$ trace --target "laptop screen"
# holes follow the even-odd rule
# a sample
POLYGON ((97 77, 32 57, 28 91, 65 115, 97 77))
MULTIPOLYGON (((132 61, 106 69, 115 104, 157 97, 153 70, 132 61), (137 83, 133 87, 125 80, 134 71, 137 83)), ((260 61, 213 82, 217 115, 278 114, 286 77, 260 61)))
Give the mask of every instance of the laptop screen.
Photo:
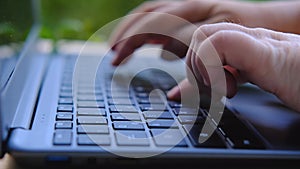
POLYGON ((2 90, 5 85, 8 81, 14 69, 18 59, 18 57, 22 51, 24 43, 33 23, 34 20, 32 12, 32 5, 31 0, 1 0, 0 3, 0 90, 2 90))
POLYGON ((28 77, 25 76, 30 61, 30 57, 26 56, 26 54, 37 34, 35 30, 37 29, 37 8, 36 4, 37 0, 0 0, 0 158, 3 152, 2 149, 2 141, 6 139, 8 134, 8 130, 13 120, 21 93, 23 85, 18 85, 28 77), (23 74, 19 72, 24 72, 23 74))

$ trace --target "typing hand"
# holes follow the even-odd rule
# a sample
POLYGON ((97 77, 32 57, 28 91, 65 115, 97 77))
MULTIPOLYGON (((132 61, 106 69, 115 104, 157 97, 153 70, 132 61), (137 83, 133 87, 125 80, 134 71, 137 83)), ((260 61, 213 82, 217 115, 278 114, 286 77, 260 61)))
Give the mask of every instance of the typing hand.
MULTIPOLYGON (((300 36, 298 35, 283 33, 260 28, 253 29, 234 24, 224 23, 204 25, 197 29, 194 33, 190 47, 187 53, 187 65, 197 79, 200 87, 204 86, 206 90, 213 86, 222 88, 224 86, 216 86, 219 78, 219 74, 213 72, 216 67, 224 68, 227 86, 227 96, 232 97, 237 91, 237 84, 243 82, 250 82, 257 85, 263 89, 274 94, 288 106, 300 112, 300 81, 299 77, 300 67, 300 36), (217 53, 219 60, 210 56, 214 53, 217 53), (209 77, 208 72, 212 73, 214 76, 209 77), (218 61, 221 61, 221 66, 218 61)), ((169 99, 180 99, 180 92, 189 92, 191 86, 188 80, 185 80, 168 92, 169 99)))
MULTIPOLYGON (((158 1, 146 2, 131 12, 131 15, 126 16, 115 30, 111 37, 110 42, 111 47, 115 50, 116 55, 113 61, 113 65, 118 65, 138 48, 146 43, 156 43, 163 44, 163 51, 168 51, 167 53, 172 53, 178 57, 184 57, 186 53, 194 31, 200 26, 204 24, 222 22, 236 22, 248 26, 262 26, 267 23, 256 18, 261 18, 259 10, 262 10, 251 3, 234 1, 212 0, 193 0, 191 1, 158 1)), ((166 52, 162 52, 162 57, 166 58, 166 52)))

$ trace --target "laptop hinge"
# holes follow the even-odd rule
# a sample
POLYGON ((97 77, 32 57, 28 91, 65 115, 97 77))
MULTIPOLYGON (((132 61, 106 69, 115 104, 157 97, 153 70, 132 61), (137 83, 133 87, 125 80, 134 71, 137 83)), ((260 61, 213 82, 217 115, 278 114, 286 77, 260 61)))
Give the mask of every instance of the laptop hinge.
POLYGON ((49 57, 39 55, 34 58, 36 59, 32 59, 31 65, 32 67, 28 73, 25 83, 23 84, 24 86, 19 103, 17 107, 16 112, 11 125, 10 128, 12 129, 19 128, 26 129, 30 129, 31 127, 31 123, 34 117, 39 94, 44 75, 46 70, 47 64, 47 58, 49 57))

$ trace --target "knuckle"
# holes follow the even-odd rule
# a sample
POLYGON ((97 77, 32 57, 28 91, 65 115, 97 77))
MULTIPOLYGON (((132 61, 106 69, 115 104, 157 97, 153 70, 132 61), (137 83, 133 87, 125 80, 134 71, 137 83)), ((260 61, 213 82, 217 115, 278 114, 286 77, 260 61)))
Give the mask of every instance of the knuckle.
POLYGON ((219 31, 212 35, 212 36, 211 40, 213 44, 226 44, 226 39, 232 38, 231 37, 232 33, 231 35, 228 31, 224 30, 221 30, 219 31))
POLYGON ((204 24, 206 25, 201 25, 196 31, 198 32, 196 33, 201 33, 207 35, 208 35, 208 31, 210 30, 211 26, 212 25, 204 24))
POLYGON ((207 38, 208 36, 207 37, 208 33, 208 27, 210 26, 206 25, 203 25, 201 26, 194 31, 193 36, 193 40, 203 40, 207 38))

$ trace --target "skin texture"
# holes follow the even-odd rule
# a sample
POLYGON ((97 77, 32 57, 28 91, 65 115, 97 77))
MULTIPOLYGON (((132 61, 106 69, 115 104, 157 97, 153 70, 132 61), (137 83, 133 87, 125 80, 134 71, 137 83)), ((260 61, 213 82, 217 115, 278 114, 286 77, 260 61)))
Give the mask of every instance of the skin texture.
MULTIPOLYGON (((214 67, 221 68, 225 70, 228 97, 234 96, 237 91, 237 84, 246 82, 250 82, 257 85, 263 89, 274 94, 287 105, 295 110, 300 111, 300 98, 298 94, 300 91, 300 80, 297 74, 300 70, 300 36, 295 34, 300 33, 298 19, 300 15, 300 1, 255 3, 224 0, 193 0, 191 1, 152 1, 144 4, 132 11, 133 14, 140 13, 122 21, 115 30, 110 40, 110 44, 116 54, 112 64, 117 66, 138 48, 146 43, 158 43, 163 45, 163 49, 168 51, 179 57, 187 56, 187 65, 190 69, 197 80, 201 92, 208 91, 212 87, 223 87, 217 85, 218 74, 214 74, 213 78, 208 78, 208 72, 213 72, 214 67), (158 13, 175 15, 188 21, 186 24, 174 21, 172 24, 164 24, 166 19, 158 13), (217 53, 221 63, 217 62, 214 58, 209 56, 214 52, 217 53), (205 69, 204 64, 209 65, 212 71, 205 69), (158 32, 158 34, 148 34, 143 32, 158 32), (189 45, 187 46, 175 39, 179 39, 189 45), (169 36, 162 36, 166 31, 169 36)), ((187 75, 188 78, 175 87, 168 94, 168 98, 176 100, 180 98, 180 92, 189 92, 190 85, 188 80, 191 75, 187 75)), ((166 56, 162 51, 162 57, 166 59, 171 59, 166 56)))

